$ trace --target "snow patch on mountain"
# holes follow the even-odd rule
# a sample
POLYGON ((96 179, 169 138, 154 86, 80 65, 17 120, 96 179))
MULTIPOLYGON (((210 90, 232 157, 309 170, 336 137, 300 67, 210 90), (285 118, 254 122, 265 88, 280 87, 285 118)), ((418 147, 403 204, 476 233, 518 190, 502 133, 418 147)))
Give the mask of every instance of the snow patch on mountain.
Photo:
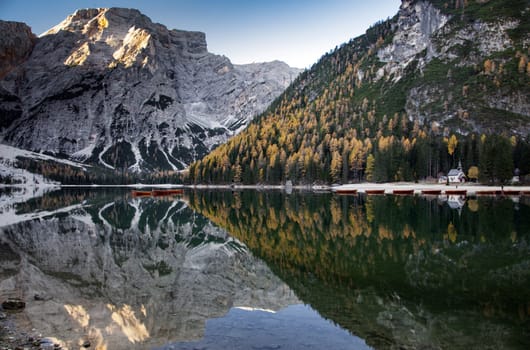
POLYGON ((70 160, 64 159, 59 158, 44 154, 26 150, 18 148, 3 144, 0 144, 0 161, 16 162, 17 158, 20 157, 35 159, 35 160, 52 161, 59 163, 76 167, 86 170, 89 166, 76 162, 70 160))
POLYGON ((89 166, 72 161, 21 149, 10 146, 4 144, 0 144, 0 183, 9 185, 11 187, 18 187, 23 188, 23 191, 16 190, 17 195, 22 200, 27 200, 26 195, 31 192, 32 196, 43 191, 47 191, 51 188, 57 188, 61 183, 53 181, 46 178, 41 175, 32 173, 24 169, 18 168, 18 158, 26 158, 38 161, 50 161, 67 165, 86 170, 89 166))

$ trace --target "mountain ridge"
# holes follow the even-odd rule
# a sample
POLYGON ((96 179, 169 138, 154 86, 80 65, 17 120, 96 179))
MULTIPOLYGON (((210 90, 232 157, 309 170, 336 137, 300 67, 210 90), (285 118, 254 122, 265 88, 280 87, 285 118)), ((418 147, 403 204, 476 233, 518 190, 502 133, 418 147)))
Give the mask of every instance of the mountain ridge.
POLYGON ((30 55, 26 57, 0 81, 0 113, 4 116, 0 132, 4 143, 30 150, 46 152, 113 169, 126 169, 130 171, 181 170, 239 131, 274 98, 281 93, 300 70, 292 68, 281 62, 266 63, 267 69, 258 64, 250 65, 233 65, 228 58, 207 52, 205 33, 170 29, 153 22, 137 10, 120 8, 80 9, 36 39, 30 55))

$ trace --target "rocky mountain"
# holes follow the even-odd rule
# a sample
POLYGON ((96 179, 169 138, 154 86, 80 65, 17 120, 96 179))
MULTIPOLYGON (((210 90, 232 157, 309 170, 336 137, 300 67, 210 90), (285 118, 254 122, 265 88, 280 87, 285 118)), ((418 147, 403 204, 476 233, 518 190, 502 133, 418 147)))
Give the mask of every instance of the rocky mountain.
POLYGON ((246 126, 250 120, 282 92, 300 71, 281 62, 241 65, 233 65, 227 57, 209 53, 204 33, 169 29, 153 22, 137 10, 118 8, 80 9, 37 39, 24 24, 5 22, 1 23, 3 36, 0 40, 0 105, 2 142, 26 149, 62 155, 87 163, 98 163, 109 168, 137 170, 164 169, 170 170, 183 169, 191 162, 200 158, 246 126))
POLYGON ((519 168, 522 174, 530 173, 530 62, 530 6, 526 0, 473 0, 469 1, 403 0, 397 16, 370 27, 365 33, 324 56, 309 70, 301 74, 281 96, 242 133, 190 168, 192 181, 207 182, 281 183, 289 179, 299 183, 319 181, 330 183, 366 180, 387 181, 424 179, 456 167, 461 160, 465 171, 472 166, 479 166, 482 176, 489 181, 511 178, 514 169, 519 168), (230 167, 222 160, 229 158, 230 167), (502 154, 494 160, 494 154, 502 154))

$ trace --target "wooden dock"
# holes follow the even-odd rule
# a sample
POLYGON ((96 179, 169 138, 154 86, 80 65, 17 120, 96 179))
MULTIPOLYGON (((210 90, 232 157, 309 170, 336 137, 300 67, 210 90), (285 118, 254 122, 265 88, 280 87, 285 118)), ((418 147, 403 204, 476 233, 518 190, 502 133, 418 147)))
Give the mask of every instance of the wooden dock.
POLYGON ((184 193, 184 189, 154 189, 149 191, 141 190, 134 190, 131 192, 132 196, 136 198, 149 197, 155 197, 170 196, 179 195, 184 193))
POLYGON ((370 190, 365 190, 365 193, 368 195, 383 195, 385 194, 385 190, 383 189, 368 189, 370 190))
POLYGON ((424 195, 436 195, 434 196, 440 195, 442 191, 440 190, 427 190, 423 189, 425 190, 421 190, 421 194, 424 195))
POLYGON ((445 189, 444 194, 449 195, 463 195, 463 196, 467 195, 467 190, 460 190, 454 189, 456 190, 446 190, 445 189))
POLYGON ((342 195, 355 195, 359 192, 358 191, 357 189, 344 189, 342 190, 340 189, 336 191, 337 194, 342 195))
POLYGON ((414 190, 412 189, 398 189, 400 190, 394 189, 392 192, 393 195, 412 195, 414 194, 414 190))
POLYGON ((496 196, 515 197, 530 196, 530 190, 528 186, 523 186, 519 189, 511 186, 504 190, 499 186, 461 185, 457 186, 424 185, 420 184, 416 185, 412 184, 391 186, 391 184, 380 185, 374 184, 371 187, 369 183, 365 185, 339 187, 331 190, 338 195, 355 195, 359 194, 374 195, 392 194, 398 196, 411 196, 415 195, 428 196, 480 196, 496 196))

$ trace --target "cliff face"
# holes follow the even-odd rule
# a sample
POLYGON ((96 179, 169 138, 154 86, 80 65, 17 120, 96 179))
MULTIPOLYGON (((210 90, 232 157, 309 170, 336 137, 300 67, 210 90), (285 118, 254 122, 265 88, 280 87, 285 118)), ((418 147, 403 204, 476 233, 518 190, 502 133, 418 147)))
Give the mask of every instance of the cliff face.
POLYGON ((444 15, 429 2, 422 2, 414 3, 410 1, 404 1, 398 14, 397 29, 391 44, 387 45, 378 51, 378 57, 381 62, 405 63, 419 53, 426 49, 432 50, 431 36, 446 24, 449 18, 448 16, 444 15))
POLYGON ((0 32, 3 33, 0 39, 0 80, 14 68, 26 60, 31 53, 37 40, 36 36, 32 33, 31 28, 23 23, 0 21, 0 32))
POLYGON ((392 42, 378 49, 377 56, 382 64, 372 82, 376 82, 382 78, 393 83, 403 79, 408 81, 405 109, 409 119, 432 122, 451 127, 461 132, 490 132, 500 127, 508 132, 526 136, 530 130, 530 101, 528 97, 528 80, 530 69, 527 65, 530 36, 525 18, 530 9, 518 0, 502 6, 513 8, 510 13, 497 12, 498 1, 475 1, 454 6, 438 1, 403 0, 395 25, 392 42))
MULTIPOLYGON (((28 26, 22 23, 0 21, 0 31, 2 35, 0 38, 0 80, 8 74, 27 59, 31 53, 36 43, 37 39, 28 26)), ((15 93, 4 90, 0 85, 0 130, 6 128, 15 120, 21 117, 23 112, 22 108, 22 104, 19 98, 15 93)))
POLYGON ((110 168, 149 169, 182 169, 193 160, 198 159, 242 128, 283 90, 299 72, 280 62, 239 66, 232 64, 228 58, 208 53, 204 33, 172 30, 153 22, 136 10, 112 8, 79 10, 39 38, 28 59, 0 80, 0 94, 3 100, 2 113, 11 117, 1 124, 4 142, 20 147, 66 155, 82 161, 101 164, 110 168))

